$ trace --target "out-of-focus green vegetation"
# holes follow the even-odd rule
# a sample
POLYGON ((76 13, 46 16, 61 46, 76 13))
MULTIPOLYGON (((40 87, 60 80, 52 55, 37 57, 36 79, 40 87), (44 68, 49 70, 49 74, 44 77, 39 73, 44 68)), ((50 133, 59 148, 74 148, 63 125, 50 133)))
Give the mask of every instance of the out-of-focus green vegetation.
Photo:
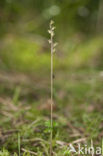
POLYGON ((102 20, 102 17, 99 15, 101 10, 100 7, 101 1, 85 0, 84 1, 80 0, 71 0, 59 1, 59 2, 55 0, 51 2, 47 0, 42 1, 40 0, 27 0, 23 1, 13 0, 1 0, 0 3, 1 12, 0 15, 0 28, 1 44, 0 63, 1 68, 9 68, 10 70, 25 71, 31 71, 41 69, 46 69, 45 68, 49 69, 49 61, 50 63, 49 54, 49 47, 47 41, 49 37, 47 31, 49 22, 51 18, 55 20, 56 26, 56 40, 60 43, 57 50, 56 63, 56 67, 65 69, 63 68, 82 67, 89 67, 89 65, 94 64, 94 66, 98 68, 98 67, 102 68, 102 64, 99 59, 102 55, 102 39, 98 33, 98 25, 101 24, 100 19, 102 20))
MULTIPOLYGON (((2 27, 4 31, 4 32, 8 30, 9 26, 10 26, 20 20, 22 21, 21 25, 25 20, 24 26, 22 25, 23 28, 25 28, 25 23, 27 29, 28 27, 28 31, 32 33, 35 32, 39 31, 39 33, 44 33, 45 36, 46 34, 46 30, 44 26, 48 27, 47 22, 50 18, 55 18, 56 24, 58 28, 57 30, 58 34, 66 35, 67 36, 69 31, 69 33, 73 33, 73 31, 82 31, 84 32, 93 31, 93 27, 95 33, 96 21, 97 23, 99 1, 94 0, 83 0, 85 1, 79 0, 63 0, 65 1, 59 0, 61 1, 54 0, 50 2, 49 0, 43 0, 45 1, 37 0, 27 0, 23 1, 13 0, 2 0, 0 1, 1 11, 1 15, 0 19, 1 23, 1 29, 2 27)), ((3 33, 2 28, 1 30, 3 33)))
MULTIPOLYGON (((43 48, 44 45, 39 43, 32 39, 25 37, 26 38, 22 37, 7 36, 6 38, 2 40, 3 46, 2 44, 1 53, 1 68, 0 66, 1 69, 5 69, 27 72, 34 72, 42 70, 46 71, 50 71, 50 52, 48 48, 43 48)), ((58 50, 56 56, 55 54, 54 62, 55 70, 57 69, 59 70, 64 69, 75 69, 92 68, 99 69, 101 70, 103 65, 102 61, 103 51, 103 43, 102 45, 103 39, 100 37, 94 37, 96 38, 89 39, 86 41, 82 41, 81 44, 76 43, 70 40, 68 40, 68 46, 66 42, 64 45, 64 46, 60 51, 58 50), (69 44, 69 41, 73 43, 69 44)))

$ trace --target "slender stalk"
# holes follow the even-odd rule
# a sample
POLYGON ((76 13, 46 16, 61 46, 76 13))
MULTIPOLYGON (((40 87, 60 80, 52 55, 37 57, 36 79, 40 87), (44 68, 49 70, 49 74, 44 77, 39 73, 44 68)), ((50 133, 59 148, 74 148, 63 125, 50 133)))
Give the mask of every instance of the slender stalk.
POLYGON ((51 134, 50 139, 50 156, 52 156, 52 144, 53 130, 53 38, 51 34, 51 132, 50 136, 51 134))
POLYGON ((53 136, 53 106, 54 102, 53 95, 53 55, 55 51, 55 48, 57 44, 56 42, 55 44, 53 38, 54 40, 54 31, 55 27, 53 26, 54 22, 52 20, 50 23, 50 29, 49 27, 50 31, 49 29, 48 31, 50 35, 50 40, 49 41, 51 49, 51 73, 50 78, 51 76, 50 80, 51 78, 51 96, 50 94, 51 102, 51 110, 50 115, 51 113, 50 118, 51 126, 50 141, 50 156, 54 155, 53 154, 53 142, 52 144, 53 136))
POLYGON ((18 152, 19 156, 21 155, 20 152, 20 134, 18 132, 18 152))

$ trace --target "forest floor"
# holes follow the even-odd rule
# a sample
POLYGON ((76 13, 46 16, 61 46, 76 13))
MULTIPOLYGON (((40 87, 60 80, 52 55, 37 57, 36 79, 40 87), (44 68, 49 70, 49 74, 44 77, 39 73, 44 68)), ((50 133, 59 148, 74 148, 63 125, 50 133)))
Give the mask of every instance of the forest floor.
MULTIPOLYGON (((49 156, 50 138, 50 75, 38 73, 34 75, 30 75, 15 73, 0 72, 0 120, 0 156, 21 156, 19 155, 28 156, 36 155, 39 156, 49 156)), ((66 71, 55 72, 54 87, 54 102, 53 125, 53 146, 54 156, 67 156, 72 155, 67 146, 71 143, 77 150, 77 144, 80 143, 83 147, 86 143, 88 146, 92 143, 95 147, 98 146, 102 147, 103 127, 103 71, 90 71, 86 70, 82 71, 75 71, 73 72, 65 70, 66 71)), ((78 153, 72 154, 75 155, 79 155, 78 153)))

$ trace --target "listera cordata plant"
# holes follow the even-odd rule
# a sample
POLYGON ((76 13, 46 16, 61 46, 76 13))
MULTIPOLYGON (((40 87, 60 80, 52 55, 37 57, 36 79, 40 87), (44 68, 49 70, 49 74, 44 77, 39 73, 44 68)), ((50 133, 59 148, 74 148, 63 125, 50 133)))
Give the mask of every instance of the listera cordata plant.
POLYGON ((57 43, 54 42, 54 34, 55 36, 54 29, 55 31, 54 21, 52 20, 50 21, 49 30, 48 31, 50 35, 50 39, 48 40, 50 45, 50 50, 51 48, 50 52, 51 50, 51 98, 50 96, 51 100, 51 105, 50 120, 51 129, 50 134, 50 156, 52 156, 53 150, 53 146, 52 148, 53 144, 52 146, 53 132, 53 106, 54 102, 53 95, 53 76, 54 78, 53 74, 54 76, 53 69, 53 56, 56 50, 57 43))

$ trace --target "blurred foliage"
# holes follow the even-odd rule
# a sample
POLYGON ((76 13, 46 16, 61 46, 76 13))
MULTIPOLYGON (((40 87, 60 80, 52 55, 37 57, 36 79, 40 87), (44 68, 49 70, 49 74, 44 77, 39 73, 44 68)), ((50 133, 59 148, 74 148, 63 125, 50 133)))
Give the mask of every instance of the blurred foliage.
POLYGON ((42 33, 45 31, 45 27, 42 27, 42 31, 41 28, 41 26, 43 26, 47 25, 48 20, 50 20, 50 18, 54 18, 56 22, 56 24, 58 28, 58 34, 61 33, 64 35, 66 33, 68 28, 69 33, 75 31, 81 31, 85 32, 89 31, 93 31, 93 27, 95 32, 95 26, 97 21, 97 17, 99 0, 74 0, 59 0, 61 1, 55 0, 51 1, 47 0, 22 0, 1 0, 0 3, 0 21, 1 33, 7 31, 8 26, 18 20, 22 20, 22 18, 26 18, 28 20, 32 22, 34 20, 36 25, 37 22, 39 26, 39 27, 36 29, 42 33), (89 28, 88 26, 89 23, 89 28))
MULTIPOLYGON (((9 69, 13 71, 16 70, 16 71, 25 72, 30 72, 49 71, 50 69, 50 53, 48 49, 43 49, 42 44, 40 47, 40 44, 31 39, 26 38, 22 37, 17 37, 9 36, 5 38, 7 39, 2 40, 2 46, 0 56, 0 65, 1 63, 0 69, 4 70, 8 70, 9 69)), ((56 56, 55 54, 54 62, 55 70, 57 69, 59 70, 72 69, 85 68, 83 69, 88 68, 92 69, 93 68, 98 69, 102 69, 103 65, 102 61, 103 53, 103 43, 102 45, 103 40, 101 37, 97 37, 93 39, 89 39, 88 41, 82 41, 82 44, 76 45, 76 44, 72 42, 72 45, 70 45, 66 46, 66 43, 63 45, 67 47, 61 50, 65 51, 63 52, 61 52, 61 55, 58 51, 57 54, 56 56), (65 52, 65 56, 64 53, 64 52, 65 52)))
MULTIPOLYGON (((0 36, 1 38, 0 43, 1 49, 0 60, 1 68, 4 69, 9 68, 7 69, 22 71, 35 71, 39 69, 43 69, 46 70, 50 69, 50 62, 49 47, 47 41, 49 37, 48 33, 47 33, 49 22, 51 18, 55 20, 56 26, 56 39, 59 44, 57 51, 58 51, 54 63, 57 68, 65 69, 69 67, 70 68, 78 68, 91 67, 102 68, 102 54, 103 50, 102 42, 102 38, 101 38, 97 27, 100 9, 100 0, 56 0, 51 1, 47 0, 0 0, 0 36)), ((100 21, 102 17, 100 17, 99 21, 100 21)))

